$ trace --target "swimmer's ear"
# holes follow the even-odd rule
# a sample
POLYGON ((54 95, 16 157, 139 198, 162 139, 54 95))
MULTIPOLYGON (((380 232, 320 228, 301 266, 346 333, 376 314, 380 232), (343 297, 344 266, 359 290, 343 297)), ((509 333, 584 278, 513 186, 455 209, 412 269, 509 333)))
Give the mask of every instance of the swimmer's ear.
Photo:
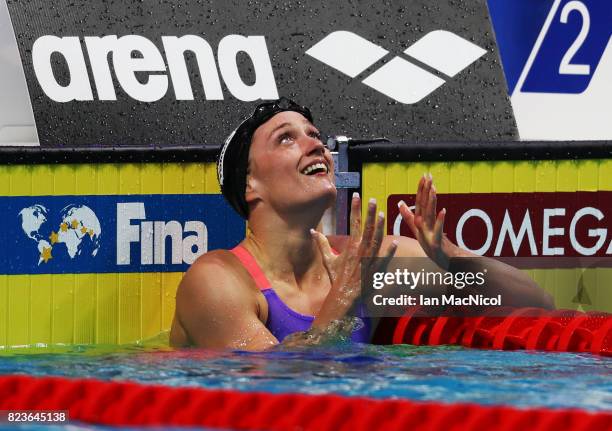
POLYGON ((246 178, 245 198, 247 203, 253 202, 260 198, 257 185, 257 180, 252 177, 248 172, 246 178))

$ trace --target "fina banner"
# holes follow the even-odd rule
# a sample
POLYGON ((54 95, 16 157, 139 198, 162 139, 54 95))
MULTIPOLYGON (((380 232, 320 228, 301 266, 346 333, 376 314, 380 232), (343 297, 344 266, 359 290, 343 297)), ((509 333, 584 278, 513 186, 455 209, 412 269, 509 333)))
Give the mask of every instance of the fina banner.
POLYGON ((112 195, 0 197, 0 205, 3 209, 4 227, 0 233, 0 260, 5 263, 2 268, 5 274, 110 273, 137 272, 183 272, 201 255, 211 250, 233 248, 244 237, 245 223, 224 201, 222 195, 204 195, 200 194, 170 195, 112 195))
MULTIPOLYGON (((612 267, 612 191, 576 192, 474 193, 439 194, 437 198, 438 209, 447 208, 444 230, 449 239, 460 247, 476 254, 502 258, 513 258, 512 265, 523 268, 602 267, 612 267)), ((414 236, 399 214, 397 204, 402 200, 410 206, 414 206, 415 194, 389 195, 387 202, 389 216, 387 222, 387 234, 414 236)))
POLYGON ((509 141, 518 137, 486 0, 413 0, 409 2, 330 2, 326 1, 286 2, 202 1, 145 2, 133 0, 117 2, 29 1, 8 1, 8 6, 27 82, 41 147, 220 145, 236 124, 259 102, 284 95, 312 108, 317 124, 324 133, 345 135, 361 139, 384 137, 398 141, 509 141))

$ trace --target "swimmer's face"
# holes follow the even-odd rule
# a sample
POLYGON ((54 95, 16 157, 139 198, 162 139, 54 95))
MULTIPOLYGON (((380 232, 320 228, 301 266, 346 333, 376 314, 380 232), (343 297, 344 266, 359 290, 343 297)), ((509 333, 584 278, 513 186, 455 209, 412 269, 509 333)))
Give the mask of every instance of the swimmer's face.
POLYGON ((257 129, 253 135, 249 156, 249 173, 247 177, 247 202, 263 201, 282 212, 293 211, 309 211, 315 207, 325 209, 334 202, 336 195, 333 160, 329 151, 322 142, 318 129, 298 112, 286 111, 277 114, 257 129))

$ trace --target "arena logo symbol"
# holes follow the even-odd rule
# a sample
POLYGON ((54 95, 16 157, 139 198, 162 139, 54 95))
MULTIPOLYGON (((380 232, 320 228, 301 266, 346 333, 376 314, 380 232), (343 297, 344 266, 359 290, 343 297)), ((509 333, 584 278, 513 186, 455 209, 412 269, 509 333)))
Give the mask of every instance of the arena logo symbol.
MULTIPOLYGON (((612 214, 612 192, 504 193, 444 194, 438 195, 438 206, 448 208, 445 226, 445 231, 449 238, 461 247, 480 255, 500 257, 612 257, 612 224, 606 214, 612 214)), ((397 210, 397 204, 401 199, 408 203, 414 203, 414 195, 391 195, 388 199, 389 212, 388 234, 413 236, 403 221, 397 210)))
MULTIPOLYGON (((443 30, 436 30, 428 33, 402 52, 407 56, 431 68, 431 72, 397 55, 361 81, 373 89, 403 104, 415 104, 446 83, 446 77, 454 77, 485 54, 486 50, 471 42, 451 32, 443 30)), ((352 32, 346 31, 335 31, 324 38, 309 49, 306 54, 339 71, 353 78, 363 73, 369 68, 389 54, 387 50, 352 32)))
MULTIPOLYGON (((159 100, 167 94, 170 79, 177 100, 195 100, 184 55, 187 50, 196 56, 206 100, 223 100, 224 98, 213 50, 209 43, 201 37, 193 35, 161 37, 168 66, 167 76, 164 58, 154 43, 145 37, 137 35, 116 36, 108 35, 103 37, 84 37, 84 44, 92 73, 98 100, 109 101, 117 100, 109 54, 114 66, 114 73, 123 91, 133 99, 143 102, 153 102, 159 100), (144 83, 137 78, 137 73, 148 75, 144 83), (140 58, 133 58, 133 52, 139 53, 140 58)), ((94 101, 94 94, 86 64, 86 58, 79 38, 74 36, 60 37, 45 34, 35 41, 32 48, 32 59, 34 72, 42 89, 47 96, 57 102, 94 101), (68 84, 58 82, 53 70, 52 58, 55 54, 61 56, 69 73, 68 84)), ((259 99, 278 99, 278 92, 264 36, 245 36, 233 34, 222 38, 217 48, 218 66, 226 86, 233 96, 242 101, 253 101, 259 99), (238 52, 244 52, 252 62, 256 78, 254 83, 248 85, 241 78, 237 63, 238 52)))

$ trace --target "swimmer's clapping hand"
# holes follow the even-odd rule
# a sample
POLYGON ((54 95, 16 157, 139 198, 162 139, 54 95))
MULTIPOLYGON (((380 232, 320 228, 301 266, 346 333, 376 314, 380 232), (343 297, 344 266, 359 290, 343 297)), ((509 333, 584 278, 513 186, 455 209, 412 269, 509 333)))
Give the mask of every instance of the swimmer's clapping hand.
POLYGON ((348 243, 343 252, 338 255, 334 254, 326 236, 319 232, 311 230, 313 237, 316 242, 323 257, 323 261, 331 281, 332 287, 322 306, 319 314, 313 324, 313 331, 325 331, 332 322, 343 319, 361 293, 361 285, 362 265, 366 265, 365 273, 384 271, 397 249, 398 242, 393 241, 384 254, 384 259, 378 259, 384 235, 385 223, 385 217, 383 212, 377 213, 377 205, 374 199, 369 200, 366 222, 362 233, 361 211, 361 201, 359 195, 355 193, 352 199, 350 221, 350 234, 348 243))
POLYGON ((451 255, 456 254, 457 247, 447 239, 443 232, 446 212, 445 208, 438 212, 437 209, 437 194, 432 175, 430 174, 424 174, 419 180, 415 202, 415 210, 414 214, 402 200, 399 204, 399 210, 404 222, 408 225, 413 234, 428 257, 437 264, 440 268, 448 269, 451 255))

